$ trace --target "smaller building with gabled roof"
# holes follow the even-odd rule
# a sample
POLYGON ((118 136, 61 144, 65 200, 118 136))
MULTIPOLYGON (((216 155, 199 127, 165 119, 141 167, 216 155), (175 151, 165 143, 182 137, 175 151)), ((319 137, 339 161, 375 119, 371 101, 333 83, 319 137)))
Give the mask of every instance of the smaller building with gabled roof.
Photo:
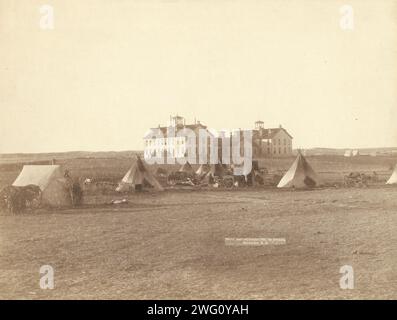
POLYGON ((255 121, 255 128, 253 131, 252 139, 253 149, 253 157, 281 156, 288 156, 292 155, 292 143, 293 137, 289 134, 287 130, 280 125, 278 128, 264 128, 264 121, 255 121))

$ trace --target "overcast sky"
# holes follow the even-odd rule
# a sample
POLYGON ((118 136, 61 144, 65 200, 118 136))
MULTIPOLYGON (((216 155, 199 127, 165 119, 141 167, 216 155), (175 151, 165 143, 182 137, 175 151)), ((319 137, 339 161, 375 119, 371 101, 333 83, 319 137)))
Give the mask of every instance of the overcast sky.
POLYGON ((347 2, 354 9, 354 30, 343 30, 340 26, 342 1, 252 1, 188 1, 154 0, 142 1, 113 0, 23 1, 0 0, 0 152, 44 152, 78 150, 130 150, 143 149, 142 137, 148 128, 167 124, 170 114, 184 115, 187 122, 193 122, 195 117, 213 129, 251 128, 256 120, 263 120, 268 128, 282 124, 294 138, 293 147, 397 147, 397 1, 369 0, 347 2), (40 6, 46 3, 54 7, 54 30, 40 29, 40 6))

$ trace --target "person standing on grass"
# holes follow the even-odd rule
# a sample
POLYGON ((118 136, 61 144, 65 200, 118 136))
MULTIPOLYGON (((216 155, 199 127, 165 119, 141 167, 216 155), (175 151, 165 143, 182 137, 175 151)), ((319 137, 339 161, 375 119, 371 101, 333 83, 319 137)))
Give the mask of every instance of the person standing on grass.
POLYGON ((69 194, 72 204, 74 203, 73 190, 72 192, 73 180, 71 177, 70 171, 66 169, 64 172, 65 186, 66 189, 69 194))
POLYGON ((65 182, 66 187, 70 195, 71 201, 73 206, 78 206, 82 204, 83 200, 83 191, 80 185, 79 181, 74 181, 71 175, 69 170, 65 170, 64 174, 65 182))

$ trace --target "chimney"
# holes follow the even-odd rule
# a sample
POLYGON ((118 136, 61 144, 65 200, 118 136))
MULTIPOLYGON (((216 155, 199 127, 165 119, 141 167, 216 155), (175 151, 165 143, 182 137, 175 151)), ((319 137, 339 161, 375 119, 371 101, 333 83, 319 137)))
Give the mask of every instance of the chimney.
POLYGON ((264 128, 264 122, 260 120, 259 120, 255 122, 255 129, 259 129, 259 130, 264 128))

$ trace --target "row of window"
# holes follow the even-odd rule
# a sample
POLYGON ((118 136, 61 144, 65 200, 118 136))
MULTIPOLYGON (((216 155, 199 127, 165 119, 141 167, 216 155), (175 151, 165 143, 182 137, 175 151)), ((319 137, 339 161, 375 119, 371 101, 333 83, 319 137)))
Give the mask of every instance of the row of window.
MULTIPOLYGON (((290 152, 287 152, 287 147, 284 147, 283 150, 280 146, 278 149, 278 154, 286 154, 290 152)), ((277 154, 277 148, 274 148, 273 151, 274 154, 277 154)))
MULTIPOLYGON (((147 147, 152 146, 163 145, 167 145, 167 139, 154 139, 152 140, 147 140, 146 139, 145 144, 147 147)), ((185 141, 186 142, 184 138, 178 138, 180 139, 175 139, 176 141, 175 145, 185 145, 185 141)), ((284 147, 286 147, 290 148, 291 146, 289 142, 287 142, 287 139, 283 139, 283 143, 284 147)), ((274 145, 281 145, 281 139, 274 139, 274 145)), ((174 145, 173 140, 174 139, 170 139, 168 143, 170 145, 174 145)), ((267 145, 270 146, 271 144, 270 140, 267 140, 267 145)), ((205 144, 205 140, 200 143, 205 144)))
POLYGON ((275 148, 277 147, 272 148, 268 147, 263 150, 268 154, 272 154, 270 153, 277 154, 288 154, 292 152, 291 148, 289 148, 285 146, 286 147, 281 147, 275 148))
MULTIPOLYGON (((168 155, 172 157, 183 157, 185 154, 185 150, 167 150, 166 149, 168 155)), ((165 154, 164 152, 165 150, 153 149, 155 150, 146 150, 145 152, 147 156, 154 156, 162 154, 164 155, 165 154)))
MULTIPOLYGON (((275 139, 275 144, 278 145, 276 144, 280 145, 281 143, 281 139, 275 139)), ((283 139, 283 144, 286 145, 287 145, 287 139, 283 139)))
MULTIPOLYGON (((274 145, 286 145, 284 146, 290 145, 290 141, 287 141, 287 139, 274 139, 273 141, 274 145), (283 143, 283 144, 281 143, 282 141, 283 143)), ((271 139, 263 139, 262 141, 266 143, 267 145, 271 145, 271 139)))
MULTIPOLYGON (((146 140, 145 143, 146 146, 165 145, 167 145, 167 139, 154 139, 152 140, 146 140)), ((178 138, 180 139, 175 139, 176 140, 176 145, 184 145, 185 143, 185 139, 183 138, 178 138)), ((169 140, 168 144, 171 145, 175 144, 173 142, 174 139, 170 139, 169 140)))

